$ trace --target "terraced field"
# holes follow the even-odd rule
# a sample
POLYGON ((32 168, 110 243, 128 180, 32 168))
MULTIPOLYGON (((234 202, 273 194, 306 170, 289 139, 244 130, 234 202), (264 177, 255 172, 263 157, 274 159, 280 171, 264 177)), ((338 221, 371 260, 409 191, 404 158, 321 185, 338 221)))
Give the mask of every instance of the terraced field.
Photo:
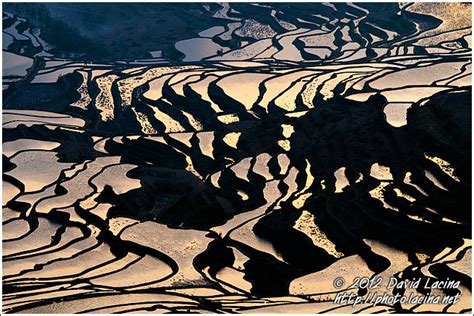
MULTIPOLYGON (((9 313, 127 313, 131 312, 256 313, 312 313, 471 312, 471 105, 471 5, 458 3, 430 4, 273 4, 200 4, 199 16, 205 16, 208 25, 166 47, 157 47, 148 57, 114 60, 70 54, 41 38, 42 30, 18 13, 3 11, 3 244, 3 311, 9 313), (333 304, 338 292, 366 295, 368 291, 347 288, 356 276, 387 279, 459 280, 458 289, 433 290, 441 295, 461 295, 457 304, 333 304), (348 281, 341 289, 332 284, 337 276, 348 281)), ((421 289, 381 289, 392 294, 427 293, 421 289)))

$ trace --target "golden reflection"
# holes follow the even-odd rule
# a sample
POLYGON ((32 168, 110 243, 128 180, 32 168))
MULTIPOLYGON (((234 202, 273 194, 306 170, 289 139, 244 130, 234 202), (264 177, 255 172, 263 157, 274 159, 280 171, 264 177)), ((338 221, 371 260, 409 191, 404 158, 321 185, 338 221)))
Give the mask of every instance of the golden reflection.
POLYGON ((345 188, 351 184, 349 182, 345 175, 345 171, 346 167, 341 167, 335 171, 334 174, 335 179, 336 177, 335 189, 335 193, 339 193, 343 192, 344 188, 345 188))
POLYGON ((241 132, 232 132, 227 134, 226 134, 223 139, 224 142, 229 146, 233 148, 237 149, 237 146, 239 138, 241 134, 241 132))
POLYGON ((295 223, 293 227, 298 230, 310 237, 313 242, 315 246, 325 249, 328 253, 337 258, 341 258, 344 254, 336 250, 335 244, 329 240, 325 233, 321 231, 315 223, 315 219, 314 215, 305 210, 303 210, 301 215, 295 223))
POLYGON ((460 182, 460 179, 456 176, 454 174, 454 169, 450 164, 450 163, 446 161, 441 158, 429 155, 430 154, 424 153, 425 157, 438 165, 443 172, 449 176, 454 180, 458 182, 460 182))
POLYGON ((249 197, 244 191, 240 190, 237 191, 237 192, 239 196, 240 196, 243 201, 247 201, 249 198, 249 197))
POLYGON ((217 119, 221 122, 225 124, 229 124, 237 122, 239 122, 239 117, 235 114, 224 114, 226 115, 221 115, 217 116, 217 119))
POLYGON ((291 147, 291 144, 289 140, 280 140, 279 139, 278 144, 282 149, 286 151, 290 151, 291 147))
POLYGON ((283 124, 281 125, 282 129, 282 135, 286 138, 290 138, 291 136, 294 132, 294 127, 291 125, 287 124, 283 124))

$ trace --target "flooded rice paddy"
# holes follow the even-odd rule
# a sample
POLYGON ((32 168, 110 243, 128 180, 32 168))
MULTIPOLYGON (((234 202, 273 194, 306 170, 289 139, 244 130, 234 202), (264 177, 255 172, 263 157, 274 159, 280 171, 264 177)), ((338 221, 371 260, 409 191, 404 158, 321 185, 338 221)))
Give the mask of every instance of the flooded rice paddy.
MULTIPOLYGON (((187 36, 172 36, 173 44, 153 47, 143 43, 148 55, 119 59, 89 58, 87 54, 69 53, 50 37, 17 7, 3 12, 3 208, 3 311, 7 313, 225 313, 318 313, 471 312, 471 62, 471 5, 455 3, 302 4, 200 3, 195 11, 172 6, 186 18, 195 14, 196 24, 186 24, 187 36), (334 304, 337 293, 367 295, 367 291, 349 288, 350 281, 357 277, 409 280, 460 280, 456 290, 437 290, 440 295, 461 295, 457 304, 334 304), (335 289, 333 279, 343 277, 348 283, 335 289)), ((391 290, 383 288, 381 292, 406 295, 418 289, 391 290)))

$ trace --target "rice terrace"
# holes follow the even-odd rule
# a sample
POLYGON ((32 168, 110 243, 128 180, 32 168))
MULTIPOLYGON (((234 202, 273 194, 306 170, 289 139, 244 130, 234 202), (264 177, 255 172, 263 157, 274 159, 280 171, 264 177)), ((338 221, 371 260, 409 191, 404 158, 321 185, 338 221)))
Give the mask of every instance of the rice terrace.
POLYGON ((472 313, 472 199, 471 168, 472 46, 471 3, 341 3, 242 2, 220 3, 37 3, 3 2, 2 157, 3 162, 2 253, 2 309, 4 313, 50 314, 55 313, 384 313, 472 313))

